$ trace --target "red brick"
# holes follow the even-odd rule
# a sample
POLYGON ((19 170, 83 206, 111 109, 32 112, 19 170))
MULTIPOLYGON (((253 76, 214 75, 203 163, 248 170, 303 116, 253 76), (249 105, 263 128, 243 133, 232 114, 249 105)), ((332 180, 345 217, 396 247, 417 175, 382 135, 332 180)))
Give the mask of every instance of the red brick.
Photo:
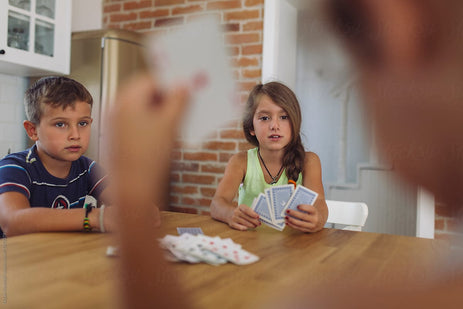
POLYGON ((174 17, 158 19, 155 22, 155 27, 166 27, 170 26, 183 24, 184 20, 184 17, 182 16, 178 16, 180 17, 174 17))
POLYGON ((263 47, 262 49, 262 44, 257 44, 255 45, 249 45, 243 46, 241 47, 242 53, 242 55, 262 55, 262 53, 263 47))
POLYGON ((261 77, 261 69, 255 69, 253 70, 247 69, 242 71, 242 76, 245 78, 257 78, 261 77))
POLYGON ((181 199, 181 203, 185 205, 202 206, 210 206, 212 200, 207 198, 198 198, 184 197, 181 199))
POLYGON ((213 153, 205 152, 199 152, 193 153, 187 152, 185 153, 184 154, 184 160, 203 161, 216 161, 217 159, 217 154, 213 153))
POLYGON ((173 193, 188 194, 197 194, 198 192, 198 187, 196 186, 189 186, 177 185, 173 185, 172 187, 171 185, 171 190, 173 193))
POLYGON ((238 57, 240 58, 236 58, 232 59, 232 66, 237 67, 241 67, 258 66, 259 64, 259 59, 258 59, 255 57, 238 57))
POLYGON ((226 142, 215 141, 211 142, 208 142, 203 144, 203 148, 207 150, 235 150, 236 148, 236 143, 234 142, 226 142))
POLYGON ((132 12, 133 13, 122 14, 124 13, 111 14, 110 17, 110 22, 119 22, 128 21, 132 21, 137 19, 137 14, 132 12))
POLYGON ((121 9, 121 4, 112 4, 108 5, 104 5, 103 11, 104 13, 108 13, 119 12, 121 9))
POLYGON ((161 6, 168 6, 178 4, 184 4, 185 2, 185 0, 154 0, 154 4, 156 7, 161 6))
POLYGON ((243 11, 238 11, 225 13, 224 16, 225 21, 236 20, 244 20, 255 19, 260 17, 260 11, 258 10, 245 10, 243 11))
POLYGON ((240 47, 238 46, 229 46, 228 48, 227 46, 227 51, 229 56, 236 56, 234 57, 240 56, 240 47))
POLYGON ((153 10, 141 11, 139 14, 139 15, 141 19, 148 18, 152 18, 169 16, 169 10, 167 9, 156 9, 158 10, 153 10))
POLYGON ((198 172, 199 170, 199 163, 190 162, 186 161, 181 161, 179 162, 174 162, 173 165, 172 170, 177 171, 183 171, 198 172))
POLYGON ((244 3, 246 7, 248 7, 262 5, 264 4, 264 0, 246 0, 245 3, 244 3))
POLYGON ((124 29, 134 30, 138 30, 151 29, 152 25, 153 24, 149 21, 145 22, 141 22, 125 24, 123 26, 124 29))
POLYGON ((436 218, 435 221, 435 230, 444 230, 445 228, 445 220, 441 218, 436 218))
POLYGON ((174 160, 181 160, 182 155, 182 151, 180 150, 178 151, 173 151, 171 154, 171 159, 174 160))
POLYGON ((182 177, 182 181, 185 183, 204 184, 214 184, 214 183, 216 179, 214 176, 207 175, 193 174, 183 174, 182 177))
POLYGON ((255 43, 259 43, 261 42, 260 37, 260 33, 258 32, 254 32, 252 33, 238 34, 232 33, 234 34, 228 34, 225 36, 227 44, 236 44, 255 43))
POLYGON ((173 182, 179 182, 180 180, 180 173, 174 172, 173 171, 170 175, 170 181, 173 182))
POLYGON ((225 170, 225 165, 213 164, 205 164, 201 166, 201 172, 206 173, 216 173, 223 174, 225 170))
POLYGON ((186 14, 201 11, 203 10, 203 7, 200 5, 189 5, 191 6, 181 7, 174 7, 172 11, 172 15, 186 14))
POLYGON ((207 10, 224 10, 237 8, 241 8, 241 0, 231 0, 227 1, 208 1, 207 4, 207 10))
POLYGON ((200 188, 200 192, 202 196, 208 197, 212 198, 215 194, 216 190, 215 188, 206 188, 202 187, 204 188, 200 188))
POLYGON ((230 159, 234 154, 235 153, 220 153, 219 158, 219 162, 228 162, 230 159))
POLYGON ((133 10, 150 7, 152 6, 152 1, 150 0, 147 0, 143 1, 134 1, 124 2, 123 7, 125 11, 133 10))
POLYGON ((238 23, 229 23, 222 26, 224 32, 239 32, 240 30, 240 24, 238 23))
POLYGON ((225 139, 244 139, 244 134, 242 130, 234 129, 227 129, 229 130, 225 130, 221 131, 220 136, 220 138, 225 139))
POLYGON ((250 21, 252 22, 248 22, 243 25, 243 31, 248 31, 263 30, 263 21, 250 21))

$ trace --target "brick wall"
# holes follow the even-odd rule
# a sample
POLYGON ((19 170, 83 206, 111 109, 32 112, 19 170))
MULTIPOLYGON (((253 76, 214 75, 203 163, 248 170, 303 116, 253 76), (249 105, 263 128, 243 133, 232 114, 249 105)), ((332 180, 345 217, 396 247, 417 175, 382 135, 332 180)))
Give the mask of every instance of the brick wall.
MULTIPOLYGON (((262 63, 263 7, 264 0, 150 0, 133 1, 123 0, 103 0, 103 24, 105 28, 121 28, 141 32, 165 31, 182 24, 199 15, 206 14, 219 15, 226 32, 225 37, 231 52, 234 72, 240 86, 242 103, 250 90, 260 80, 262 63)), ((246 142, 241 131, 240 124, 238 120, 233 124, 216 131, 215 136, 198 148, 183 149, 179 148, 174 151, 174 158, 175 162, 171 183, 171 206, 173 210, 195 213, 208 213, 210 202, 219 181, 223 174, 227 162, 231 155, 241 150, 247 149, 251 146, 246 142)), ((457 232, 457 224, 448 210, 443 204, 438 202, 436 206, 436 238, 448 238, 457 232)))
MULTIPOLYGON (((230 50, 233 69, 239 86, 241 101, 244 102, 250 89, 256 84, 260 82, 262 61, 263 0, 228 0, 220 1, 208 0, 146 0, 138 1, 116 0, 103 0, 103 28, 119 28, 142 32, 151 32, 166 31, 184 23, 200 15, 211 14, 219 16, 225 32, 225 41, 230 50)), ((178 147, 173 154, 174 166, 171 178, 171 209, 185 212, 205 214, 209 212, 209 205, 224 171, 229 158, 238 151, 247 149, 252 146, 246 142, 243 135, 239 119, 217 130, 213 136, 199 147, 191 148, 178 147)))

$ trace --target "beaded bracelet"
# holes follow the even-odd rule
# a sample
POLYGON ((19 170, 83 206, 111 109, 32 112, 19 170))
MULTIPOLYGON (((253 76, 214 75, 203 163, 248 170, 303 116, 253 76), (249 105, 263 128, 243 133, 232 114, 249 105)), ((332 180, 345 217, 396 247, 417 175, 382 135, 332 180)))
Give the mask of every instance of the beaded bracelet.
POLYGON ((93 208, 91 204, 85 204, 84 206, 85 210, 86 208, 85 215, 83 222, 83 225, 84 231, 89 232, 93 229, 92 228, 89 222, 89 220, 88 216, 90 212, 91 212, 93 208))

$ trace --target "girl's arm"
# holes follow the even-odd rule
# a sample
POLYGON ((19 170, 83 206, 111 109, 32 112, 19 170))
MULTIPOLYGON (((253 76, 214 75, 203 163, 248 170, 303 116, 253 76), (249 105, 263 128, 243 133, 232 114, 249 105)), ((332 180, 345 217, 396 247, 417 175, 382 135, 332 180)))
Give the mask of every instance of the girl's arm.
POLYGON ((254 228, 260 225, 259 216, 246 205, 238 205, 233 201, 246 172, 247 158, 247 152, 241 152, 236 154, 230 159, 225 171, 224 176, 220 182, 211 203, 211 216, 215 219, 226 223, 231 227, 240 230, 246 230, 250 228, 254 228))
POLYGON ((318 155, 312 152, 307 152, 305 158, 303 177, 303 185, 308 188, 318 193, 318 197, 313 206, 309 205, 299 205, 298 207, 300 211, 289 210, 287 220, 286 218, 286 223, 293 228, 306 232, 315 232, 321 230, 325 225, 328 215, 328 210, 325 199, 322 181, 321 163, 318 155))
MULTIPOLYGON (((85 214, 85 209, 81 208, 75 209, 53 209, 46 207, 31 207, 28 199, 22 194, 18 192, 8 192, 0 194, 0 225, 5 235, 12 236, 37 232, 77 231, 83 231, 83 222, 85 214)), ((99 231, 99 209, 95 208, 89 213, 89 222, 92 227, 99 231)), ((108 225, 107 231, 110 229, 110 224, 105 222, 105 227, 108 225)))

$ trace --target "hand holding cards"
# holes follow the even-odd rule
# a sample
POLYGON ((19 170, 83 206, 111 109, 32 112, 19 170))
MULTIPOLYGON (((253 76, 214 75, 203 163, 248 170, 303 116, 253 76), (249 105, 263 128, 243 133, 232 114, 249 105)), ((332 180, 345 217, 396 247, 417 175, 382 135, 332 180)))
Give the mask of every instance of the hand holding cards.
POLYGON ((281 186, 276 186, 266 189, 265 193, 261 193, 254 201, 251 207, 256 213, 258 213, 262 222, 271 227, 280 231, 284 230, 285 224, 285 213, 287 209, 297 210, 297 205, 304 204, 313 205, 318 197, 317 193, 305 187, 298 185, 295 190, 293 185, 285 185, 281 186))

